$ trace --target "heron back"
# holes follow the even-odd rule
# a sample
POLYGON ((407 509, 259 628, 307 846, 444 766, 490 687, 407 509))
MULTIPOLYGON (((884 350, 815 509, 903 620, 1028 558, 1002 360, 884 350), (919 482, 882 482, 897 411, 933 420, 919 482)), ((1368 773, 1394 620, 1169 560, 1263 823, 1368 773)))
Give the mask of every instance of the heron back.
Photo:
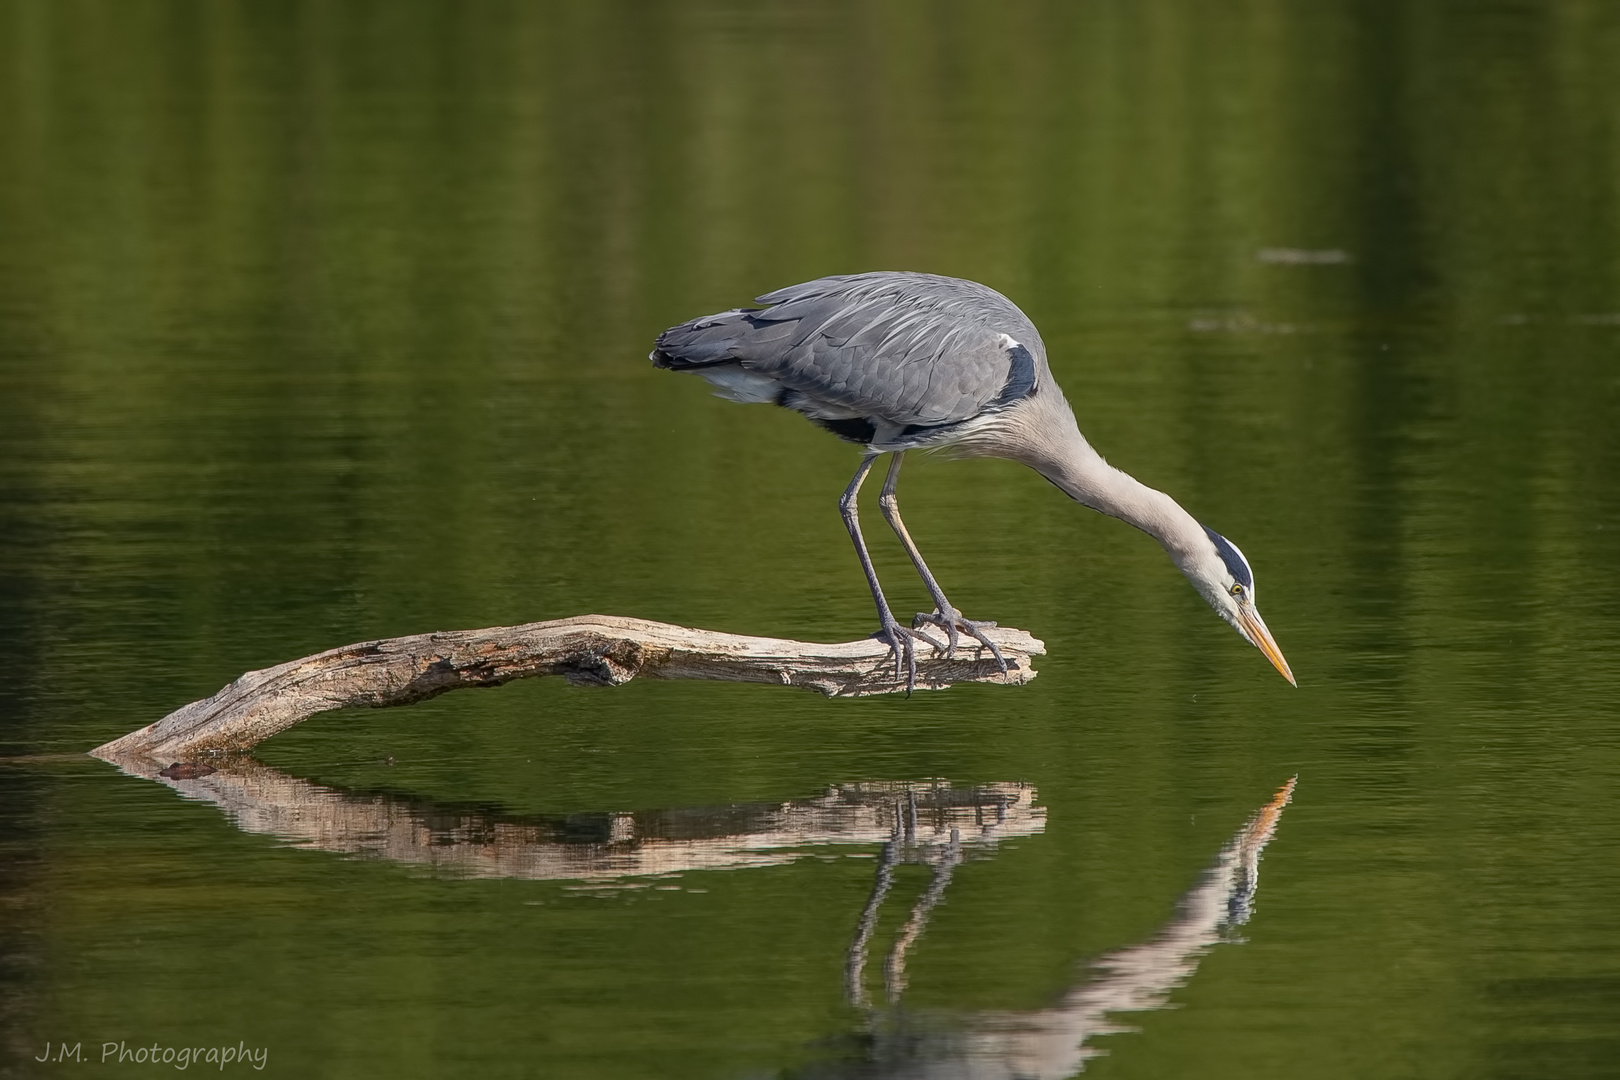
POLYGON ((905 438, 921 446, 948 439, 950 428, 1012 403, 1033 392, 1045 367, 1044 346, 1033 324, 1012 302, 988 287, 963 280, 918 273, 877 272, 818 279, 759 296, 764 309, 737 309, 689 321, 661 333, 651 359, 660 367, 703 373, 725 396, 746 401, 773 401, 799 411, 853 441, 872 442, 874 434, 905 438))

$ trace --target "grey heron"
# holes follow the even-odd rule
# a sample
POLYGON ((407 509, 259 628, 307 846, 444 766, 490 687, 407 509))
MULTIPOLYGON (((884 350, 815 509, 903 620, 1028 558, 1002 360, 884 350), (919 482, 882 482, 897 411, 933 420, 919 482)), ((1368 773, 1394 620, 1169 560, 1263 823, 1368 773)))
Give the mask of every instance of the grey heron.
POLYGON ((1080 432, 1072 410, 1052 376, 1039 332, 1021 310, 1003 295, 976 282, 915 272, 873 272, 822 278, 759 295, 760 308, 737 308, 685 322, 660 333, 650 358, 657 367, 700 375, 724 398, 745 403, 772 403, 795 411, 840 437, 866 450, 839 503, 879 614, 878 637, 889 645, 898 675, 904 663, 909 687, 916 682, 916 641, 953 656, 961 633, 973 637, 1006 668, 1005 659, 983 630, 996 624, 966 619, 947 599, 901 520, 895 495, 900 466, 906 451, 949 447, 963 456, 997 456, 1028 465, 1081 504, 1127 522, 1154 537, 1211 607, 1294 684, 1290 668, 1256 608, 1253 569, 1236 545, 1201 523, 1169 497, 1108 464, 1080 432), (859 529, 857 495, 875 461, 886 452, 892 456, 879 501, 883 515, 903 546, 937 608, 905 628, 894 618, 859 529), (921 628, 926 625, 944 632, 944 642, 921 628))

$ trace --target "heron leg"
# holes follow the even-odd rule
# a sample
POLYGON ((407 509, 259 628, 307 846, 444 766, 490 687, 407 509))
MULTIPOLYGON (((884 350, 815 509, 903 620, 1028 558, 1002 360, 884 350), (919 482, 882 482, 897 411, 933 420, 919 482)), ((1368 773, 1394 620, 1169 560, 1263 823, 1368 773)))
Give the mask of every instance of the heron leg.
POLYGON ((896 678, 900 677, 903 664, 906 673, 908 693, 915 687, 916 670, 914 639, 926 641, 939 652, 947 652, 947 645, 924 632, 901 626, 894 617, 884 595, 860 529, 857 499, 858 492, 878 455, 869 453, 861 462, 839 502, 840 512, 855 548, 865 574, 877 608, 881 626, 877 635, 888 643, 894 658, 896 678))
POLYGON ((958 628, 964 630, 990 651, 1005 675, 1008 669, 1007 662, 997 646, 982 630, 996 626, 996 622, 968 620, 947 599, 910 536, 899 514, 896 489, 904 451, 893 454, 879 502, 884 517, 899 539, 936 604, 936 611, 930 615, 918 615, 918 621, 938 625, 948 636, 947 657, 953 656, 958 642, 958 628))

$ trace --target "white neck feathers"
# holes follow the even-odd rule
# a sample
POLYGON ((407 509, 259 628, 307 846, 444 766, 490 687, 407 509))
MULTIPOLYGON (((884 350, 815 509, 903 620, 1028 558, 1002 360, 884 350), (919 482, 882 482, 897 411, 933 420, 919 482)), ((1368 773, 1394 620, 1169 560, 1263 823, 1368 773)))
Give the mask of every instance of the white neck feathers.
POLYGON ((1131 524, 1154 537, 1179 564, 1203 550, 1209 543, 1202 526, 1170 496, 1147 486, 1108 464, 1082 436, 1066 401, 1059 394, 1047 393, 1032 401, 1003 431, 999 453, 1032 467, 1080 503, 1131 524))

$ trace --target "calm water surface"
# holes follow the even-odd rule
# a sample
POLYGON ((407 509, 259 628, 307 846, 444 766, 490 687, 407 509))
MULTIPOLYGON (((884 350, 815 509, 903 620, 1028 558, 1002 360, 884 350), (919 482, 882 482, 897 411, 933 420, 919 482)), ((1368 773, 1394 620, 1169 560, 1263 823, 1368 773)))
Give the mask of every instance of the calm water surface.
MULTIPOLYGON (((127 3, 0 1, 0 872, 0 1076, 70 1076, 60 1046, 263 1047, 267 1074, 358 1077, 1229 1076, 1558 1078, 1620 1076, 1620 257, 1620 8, 1596 1, 907 4, 127 3), (354 640, 604 611, 758 634, 845 641, 872 630, 871 606, 833 505, 856 454, 784 411, 728 405, 643 359, 661 327, 815 275, 899 267, 978 278, 1013 296, 1044 331, 1053 367, 1097 447, 1243 546, 1301 688, 1293 690, 1207 610, 1146 536, 1070 504, 1034 474, 1000 461, 908 463, 906 517, 956 604, 1047 641, 1034 684, 845 702, 769 687, 644 682, 593 692, 547 681, 308 721, 216 777, 171 783, 127 776, 83 753, 253 669, 354 640)), ((924 607, 925 593, 875 524, 875 553, 898 610, 924 607)))

